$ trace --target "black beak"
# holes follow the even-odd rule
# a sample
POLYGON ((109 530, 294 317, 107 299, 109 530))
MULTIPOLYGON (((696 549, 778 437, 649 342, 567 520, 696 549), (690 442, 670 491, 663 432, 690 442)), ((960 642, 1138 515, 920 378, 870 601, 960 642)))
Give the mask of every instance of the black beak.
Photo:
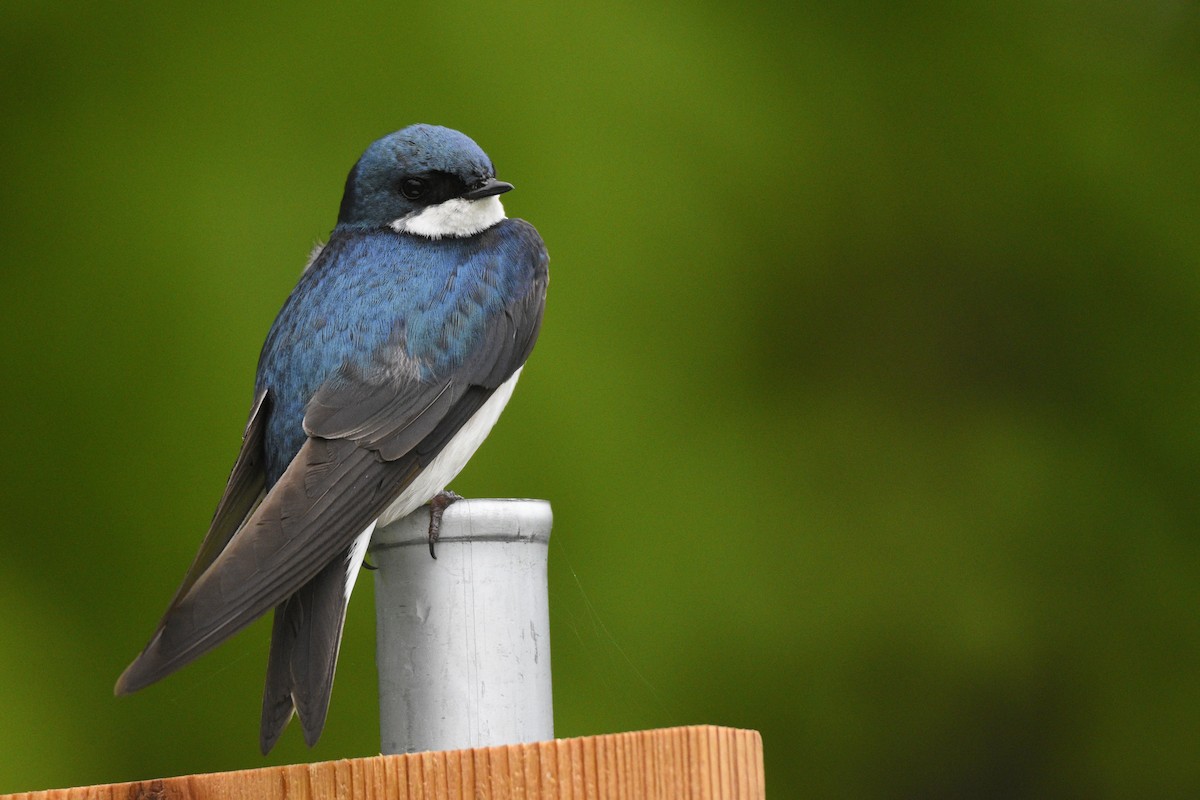
POLYGON ((461 197, 465 199, 473 200, 501 194, 509 191, 514 188, 512 184, 491 178, 464 193, 461 197))

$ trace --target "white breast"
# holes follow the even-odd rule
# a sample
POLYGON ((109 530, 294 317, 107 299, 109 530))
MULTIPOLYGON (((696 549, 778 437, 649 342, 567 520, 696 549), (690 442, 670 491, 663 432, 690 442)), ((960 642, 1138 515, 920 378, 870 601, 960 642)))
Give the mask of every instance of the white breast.
POLYGON ((521 372, 520 367, 505 383, 501 385, 465 424, 430 464, 378 519, 378 525, 383 526, 410 513, 428 501, 439 492, 462 470, 491 430, 510 398, 521 372))

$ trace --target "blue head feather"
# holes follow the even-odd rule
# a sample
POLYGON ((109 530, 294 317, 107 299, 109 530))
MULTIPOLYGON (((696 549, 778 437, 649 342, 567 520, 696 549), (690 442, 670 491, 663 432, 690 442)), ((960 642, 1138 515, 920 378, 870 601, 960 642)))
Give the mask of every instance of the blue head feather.
POLYGON ((420 205, 405 198, 397 188, 405 177, 440 175, 459 181, 464 188, 475 185, 495 176, 494 166, 484 151, 470 138, 458 131, 441 126, 416 124, 383 137, 370 145, 348 175, 338 219, 339 226, 363 229, 377 228, 416 210, 420 205))

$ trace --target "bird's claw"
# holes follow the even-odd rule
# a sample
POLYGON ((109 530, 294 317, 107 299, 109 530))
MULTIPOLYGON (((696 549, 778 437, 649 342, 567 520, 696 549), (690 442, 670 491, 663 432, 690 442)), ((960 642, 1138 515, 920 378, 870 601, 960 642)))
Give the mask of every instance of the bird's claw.
POLYGON ((428 532, 429 549, 431 557, 436 560, 435 544, 439 538, 442 517, 446 508, 463 498, 452 491, 444 490, 435 495, 429 502, 430 512, 430 520, 428 532))

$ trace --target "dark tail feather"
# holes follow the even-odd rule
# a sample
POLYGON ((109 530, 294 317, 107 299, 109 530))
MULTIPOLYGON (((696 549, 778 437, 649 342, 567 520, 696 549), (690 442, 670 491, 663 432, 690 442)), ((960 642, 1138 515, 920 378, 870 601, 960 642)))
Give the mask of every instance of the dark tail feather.
POLYGON ((276 608, 263 702, 260 735, 260 746, 265 756, 275 745, 295 710, 303 728, 306 743, 311 747, 318 741, 326 719, 347 605, 347 557, 336 558, 293 596, 276 608))
POLYGON ((289 622, 295 622, 295 615, 289 615, 286 610, 298 597, 294 596, 275 609, 263 701, 260 732, 260 748, 263 755, 267 755, 278 740, 294 712, 290 666, 292 642, 299 630, 288 631, 289 622))

